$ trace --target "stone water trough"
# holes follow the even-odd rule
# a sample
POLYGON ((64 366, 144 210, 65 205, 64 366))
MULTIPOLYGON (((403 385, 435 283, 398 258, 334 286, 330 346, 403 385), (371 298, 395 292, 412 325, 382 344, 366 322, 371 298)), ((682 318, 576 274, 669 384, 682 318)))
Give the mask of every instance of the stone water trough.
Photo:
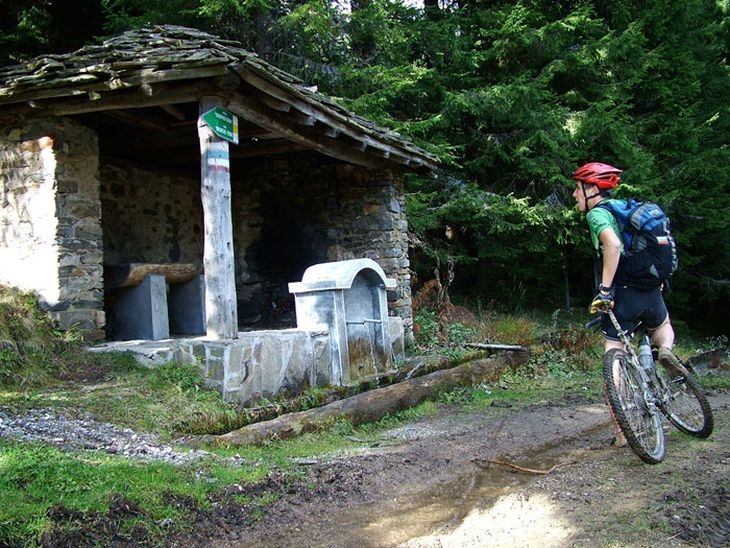
POLYGON ((289 283, 289 290, 295 299, 297 328, 240 332, 237 339, 223 340, 209 340, 204 337, 109 342, 92 347, 91 351, 132 351, 140 362, 151 365, 173 362, 199 364, 207 383, 218 390, 227 401, 238 401, 244 405, 281 394, 294 395, 311 386, 344 386, 369 380, 393 371, 397 363, 405 357, 404 330, 401 318, 388 315, 387 290, 397 287, 395 280, 386 277, 381 267, 372 259, 356 259, 313 265, 306 269, 300 282, 289 283))
POLYGON ((395 280, 387 278, 379 265, 370 259, 353 260, 318 264, 310 267, 305 272, 301 282, 289 283, 289 291, 295 295, 297 327, 315 332, 325 330, 329 333, 331 359, 327 370, 321 372, 321 377, 327 384, 346 385, 354 381, 374 377, 389 370, 393 364, 393 354, 391 338, 392 327, 388 314, 386 289, 393 289, 397 286, 395 280))

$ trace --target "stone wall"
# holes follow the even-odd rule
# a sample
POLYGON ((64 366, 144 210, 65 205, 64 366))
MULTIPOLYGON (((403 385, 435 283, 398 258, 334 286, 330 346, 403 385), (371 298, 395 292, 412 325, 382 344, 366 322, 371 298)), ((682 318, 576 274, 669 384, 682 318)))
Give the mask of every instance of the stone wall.
POLYGON ((120 166, 104 162, 101 167, 101 196, 103 205, 104 261, 106 265, 116 265, 130 263, 190 263, 199 267, 202 273, 202 258, 203 218, 199 179, 157 173, 129 166, 120 166))
MULTIPOLYGON (((293 298, 288 291, 288 283, 301 280, 304 270, 315 263, 358 258, 373 258, 400 285, 388 294, 391 313, 402 318, 407 334, 411 331, 412 322, 408 262, 408 249, 402 187, 389 171, 377 172, 338 163, 323 163, 315 157, 299 157, 295 160, 283 159, 246 170, 232 168, 232 209, 239 316, 241 325, 254 329, 295 326, 293 298)), ((180 262, 197 264, 202 270, 202 212, 198 179, 166 175, 129 167, 101 165, 105 262, 109 264, 132 262, 180 262)))
POLYGON ((234 401, 246 405, 259 401, 263 398, 272 399, 281 395, 295 395, 310 387, 331 385, 329 366, 331 349, 328 334, 295 329, 243 332, 236 341, 181 340, 176 344, 174 357, 182 363, 190 362, 201 364, 207 384, 220 392, 226 401, 234 401))
POLYGON ((98 171, 98 148, 95 132, 67 119, 36 119, 21 127, 0 130, 0 282, 35 293, 61 329, 79 328, 90 338, 102 338, 105 321, 103 310, 101 219, 98 171))

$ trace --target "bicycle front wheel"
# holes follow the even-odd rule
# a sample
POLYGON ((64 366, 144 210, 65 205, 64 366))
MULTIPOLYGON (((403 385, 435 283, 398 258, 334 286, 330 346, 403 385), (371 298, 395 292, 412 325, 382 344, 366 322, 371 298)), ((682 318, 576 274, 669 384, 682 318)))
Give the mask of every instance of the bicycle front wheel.
POLYGON ((623 349, 611 349, 603 357, 603 373, 607 398, 616 418, 631 449, 646 463, 655 464, 662 461, 665 453, 664 438, 660 414, 652 401, 648 403, 642 388, 641 375, 632 364, 629 356, 623 349))
POLYGON ((696 378, 690 373, 676 377, 671 379, 663 367, 657 367, 657 372, 665 389, 661 404, 662 410, 672 424, 681 431, 699 438, 706 438, 712 433, 714 426, 714 420, 710 405, 696 378))

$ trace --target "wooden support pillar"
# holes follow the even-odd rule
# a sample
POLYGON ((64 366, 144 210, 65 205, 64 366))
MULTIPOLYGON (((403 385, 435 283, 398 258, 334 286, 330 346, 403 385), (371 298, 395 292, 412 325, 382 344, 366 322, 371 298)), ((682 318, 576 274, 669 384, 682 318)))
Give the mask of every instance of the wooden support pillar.
POLYGON ((238 334, 238 324, 234 266, 234 254, 231 203, 230 160, 228 142, 217 136, 201 117, 213 107, 222 107, 222 100, 216 97, 202 97, 200 103, 200 116, 198 122, 198 127, 201 155, 201 194, 204 223, 203 261, 204 269, 206 317, 206 335, 212 339, 236 339, 238 334))

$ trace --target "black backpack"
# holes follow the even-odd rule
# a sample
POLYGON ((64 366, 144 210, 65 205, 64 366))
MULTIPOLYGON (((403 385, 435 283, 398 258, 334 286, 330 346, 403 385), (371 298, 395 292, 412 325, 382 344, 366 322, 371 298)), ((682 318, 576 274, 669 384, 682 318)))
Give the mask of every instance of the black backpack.
POLYGON ((633 198, 627 201, 621 200, 603 201, 596 205, 612 212, 621 228, 624 245, 624 254, 621 258, 616 278, 616 283, 640 289, 652 289, 660 286, 677 270, 678 262, 676 243, 671 231, 671 224, 665 212, 655 203, 639 201, 633 198))

